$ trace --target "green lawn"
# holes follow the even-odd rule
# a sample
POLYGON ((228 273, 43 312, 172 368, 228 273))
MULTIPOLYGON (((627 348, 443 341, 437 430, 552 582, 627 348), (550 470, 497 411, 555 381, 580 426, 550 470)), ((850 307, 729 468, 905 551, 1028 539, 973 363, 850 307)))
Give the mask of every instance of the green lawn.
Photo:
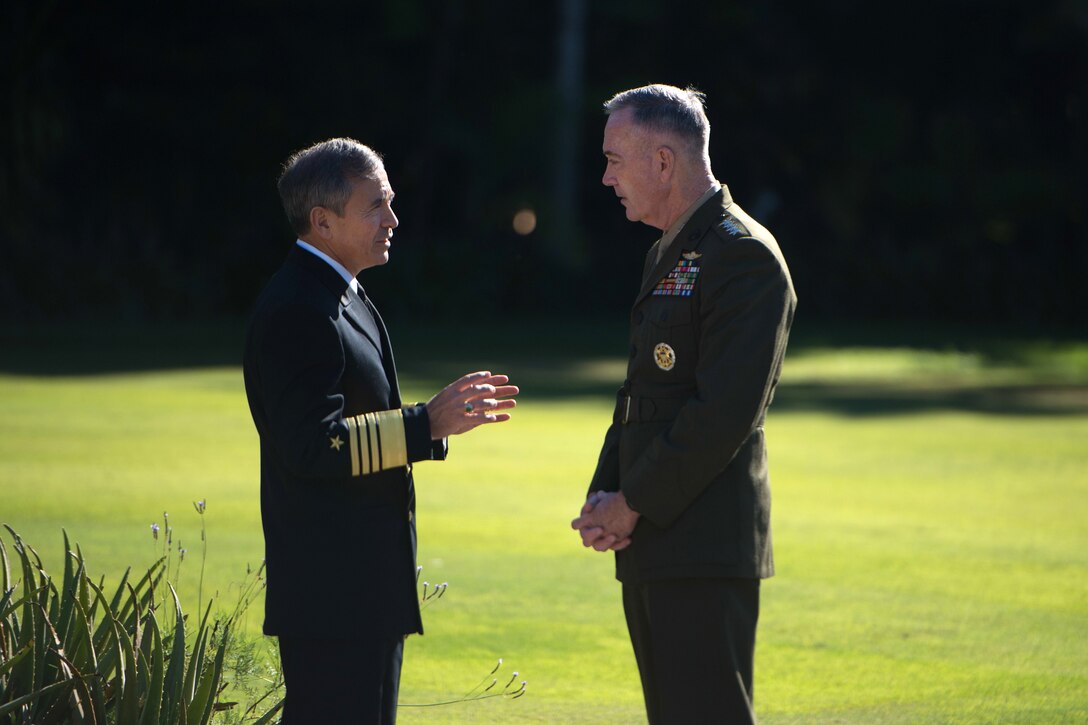
MULTIPOLYGON (((768 426, 775 505, 773 518, 778 576, 764 584, 756 673, 757 709, 762 723, 1082 723, 1088 712, 1088 344, 996 340, 962 349, 859 345, 847 348, 813 337, 794 346, 768 426)), ((568 524, 580 505, 611 410, 610 392, 622 378, 623 333, 542 325, 485 353, 468 335, 393 326, 406 399, 425 398, 453 374, 485 366, 510 373, 525 388, 514 422, 452 440, 449 461, 417 466, 422 579, 450 584, 446 595, 423 612, 428 635, 408 641, 401 703, 429 703, 465 693, 503 657, 501 676, 529 680, 527 697, 402 710, 402 723, 623 723, 643 721, 641 698, 609 555, 583 550, 568 524)), ((200 566, 200 520, 191 502, 207 499, 208 550, 204 589, 228 606, 250 567, 262 559, 256 440, 232 356, 193 354, 199 332, 164 337, 154 359, 136 354, 142 338, 122 335, 105 347, 91 341, 66 355, 41 331, 0 340, 0 519, 11 525, 59 572, 62 527, 81 545, 92 569, 114 583, 125 566, 143 569, 162 551, 149 530, 165 511, 188 554, 177 575, 189 610, 195 607, 200 566)), ((350 512, 330 512, 330 525, 351 525, 350 512)), ((245 622, 252 632, 260 628, 259 604, 245 622)))

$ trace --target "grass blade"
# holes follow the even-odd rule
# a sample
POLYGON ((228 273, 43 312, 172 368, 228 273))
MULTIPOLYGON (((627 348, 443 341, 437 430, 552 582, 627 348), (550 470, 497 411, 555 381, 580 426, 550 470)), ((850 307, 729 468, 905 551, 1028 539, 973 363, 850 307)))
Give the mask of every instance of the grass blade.
POLYGON ((268 725, 273 722, 273 718, 281 711, 285 703, 285 699, 282 699, 275 704, 272 708, 253 723, 253 725, 268 725))

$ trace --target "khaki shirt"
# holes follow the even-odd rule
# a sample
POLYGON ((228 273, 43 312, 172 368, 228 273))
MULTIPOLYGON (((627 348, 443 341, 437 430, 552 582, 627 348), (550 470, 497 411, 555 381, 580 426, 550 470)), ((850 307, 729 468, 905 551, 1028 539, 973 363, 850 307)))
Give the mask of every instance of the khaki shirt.
POLYGON ((707 190, 666 230, 657 244, 657 262, 659 262, 681 230, 699 208, 721 189, 721 183, 715 180, 707 190))

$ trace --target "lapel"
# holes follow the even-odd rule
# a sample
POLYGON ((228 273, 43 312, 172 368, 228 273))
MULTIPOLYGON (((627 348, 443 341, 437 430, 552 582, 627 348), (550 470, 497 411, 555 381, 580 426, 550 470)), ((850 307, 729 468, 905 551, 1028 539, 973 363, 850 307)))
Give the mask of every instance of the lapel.
MULTIPOLYGON (((721 190, 700 206, 675 237, 669 249, 644 277, 642 286, 634 304, 636 306, 651 293, 658 283, 678 262, 682 251, 697 251, 708 229, 720 219, 722 208, 732 203, 727 187, 723 185, 721 190)), ((656 251, 656 245, 651 248, 651 252, 656 251)))
POLYGON ((297 265, 315 277, 339 302, 340 311, 347 320, 368 339, 378 352, 382 352, 381 336, 377 323, 371 317, 362 301, 352 293, 348 284, 330 265, 310 252, 294 245, 288 261, 297 265))
POLYGON ((370 299, 365 294, 360 286, 360 290, 362 301, 370 313, 379 333, 382 364, 387 376, 390 386, 391 405, 393 409, 401 407, 401 399, 395 363, 387 329, 380 315, 370 299))
POLYGON ((384 354, 381 327, 371 310, 366 303, 365 295, 360 285, 358 294, 351 292, 350 288, 346 288, 341 300, 341 307, 344 315, 354 327, 363 333, 383 358, 384 354))

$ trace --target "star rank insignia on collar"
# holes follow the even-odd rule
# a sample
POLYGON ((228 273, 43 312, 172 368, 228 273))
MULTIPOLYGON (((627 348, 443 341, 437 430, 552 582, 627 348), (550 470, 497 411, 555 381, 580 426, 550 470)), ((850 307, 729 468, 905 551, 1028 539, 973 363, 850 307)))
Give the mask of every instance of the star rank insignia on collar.
POLYGON ((722 218, 720 226, 733 236, 744 236, 746 233, 733 218, 727 216, 722 218))
POLYGON ((343 441, 341 439, 339 435, 330 438, 330 448, 339 451, 343 445, 343 441))

